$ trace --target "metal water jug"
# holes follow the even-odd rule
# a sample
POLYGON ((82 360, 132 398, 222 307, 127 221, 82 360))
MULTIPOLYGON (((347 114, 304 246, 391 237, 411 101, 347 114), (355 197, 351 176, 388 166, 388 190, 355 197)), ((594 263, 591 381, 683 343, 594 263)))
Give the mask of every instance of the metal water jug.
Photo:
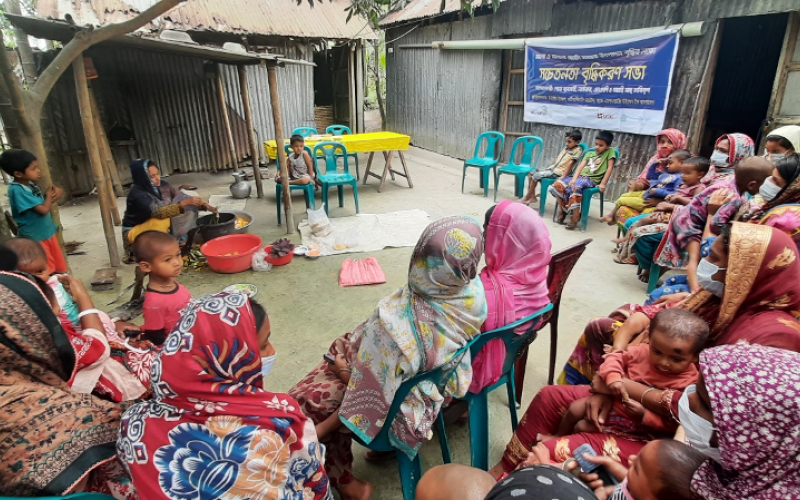
POLYGON ((242 172, 238 172, 232 174, 235 180, 230 186, 230 191, 233 198, 240 199, 248 198, 251 193, 251 185, 247 182, 246 178, 246 174, 242 172))

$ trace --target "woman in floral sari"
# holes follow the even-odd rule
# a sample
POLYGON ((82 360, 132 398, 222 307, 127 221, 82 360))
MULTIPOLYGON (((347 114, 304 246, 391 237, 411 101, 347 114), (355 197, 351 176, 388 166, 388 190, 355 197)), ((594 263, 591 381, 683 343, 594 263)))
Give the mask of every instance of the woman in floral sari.
POLYGON ((441 219, 430 224, 422 234, 411 257, 407 284, 380 301, 374 313, 353 331, 336 339, 328 350, 336 359, 335 363, 322 362, 289 392, 316 423, 321 442, 326 445, 327 469, 332 484, 345 499, 369 497, 372 486, 352 477, 351 433, 355 433, 366 442, 370 442, 386 424, 391 426, 390 437, 394 446, 410 457, 414 457, 423 442, 430 439, 432 426, 445 398, 465 396, 473 375, 468 352, 463 358, 443 394, 429 381, 411 390, 400 408, 398 417, 389 423, 385 419, 399 385, 419 373, 430 370, 447 362, 478 333, 487 313, 483 286, 476 276, 483 249, 481 227, 473 218, 456 216, 441 219))
POLYGON ((193 498, 235 500, 247 498, 252 500, 281 499, 303 500, 331 498, 323 465, 322 448, 317 441, 313 423, 303 415, 296 401, 287 395, 270 392, 263 388, 263 375, 274 352, 269 340, 270 324, 263 308, 242 293, 223 293, 200 297, 186 308, 178 325, 167 338, 152 368, 153 400, 133 405, 123 416, 117 447, 120 459, 128 467, 141 498, 183 500, 193 498))

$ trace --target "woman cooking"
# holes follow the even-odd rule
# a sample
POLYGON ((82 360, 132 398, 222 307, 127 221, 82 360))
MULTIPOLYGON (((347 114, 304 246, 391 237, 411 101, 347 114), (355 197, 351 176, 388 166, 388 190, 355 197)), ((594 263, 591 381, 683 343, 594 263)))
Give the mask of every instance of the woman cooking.
POLYGON ((199 197, 187 195, 165 181, 161 181, 158 165, 147 159, 138 159, 131 163, 130 168, 133 184, 127 198, 126 209, 122 224, 122 233, 126 263, 133 263, 132 244, 138 234, 148 230, 156 230, 169 233, 172 225, 172 234, 179 239, 193 226, 199 209, 217 212, 215 208, 206 203, 199 197), (175 230, 179 225, 181 234, 176 234, 175 230))

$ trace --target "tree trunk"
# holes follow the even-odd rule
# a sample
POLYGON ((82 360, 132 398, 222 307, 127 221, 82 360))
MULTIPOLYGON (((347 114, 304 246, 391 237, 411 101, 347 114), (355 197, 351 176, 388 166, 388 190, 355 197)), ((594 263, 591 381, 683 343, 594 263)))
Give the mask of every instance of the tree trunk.
MULTIPOLYGON (((14 27, 14 35, 21 66, 27 87, 30 88, 34 85, 37 76, 35 63, 32 50, 30 46, 27 34, 21 29, 14 27)), ((8 13, 22 15, 21 9, 18 0, 5 0, 4 5, 8 13)))
POLYGON ((384 103, 381 91, 380 62, 379 46, 381 42, 378 40, 372 40, 373 50, 373 72, 376 84, 376 94, 381 120, 381 129, 386 131, 386 115, 384 103))

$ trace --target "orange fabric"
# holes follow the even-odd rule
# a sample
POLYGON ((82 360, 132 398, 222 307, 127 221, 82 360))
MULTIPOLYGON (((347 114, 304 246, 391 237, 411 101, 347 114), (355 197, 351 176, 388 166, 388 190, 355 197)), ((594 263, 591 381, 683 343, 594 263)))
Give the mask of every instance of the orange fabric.
POLYGON ((51 273, 67 273, 67 263, 57 238, 57 234, 45 240, 40 241, 41 244, 47 256, 48 265, 51 273))

